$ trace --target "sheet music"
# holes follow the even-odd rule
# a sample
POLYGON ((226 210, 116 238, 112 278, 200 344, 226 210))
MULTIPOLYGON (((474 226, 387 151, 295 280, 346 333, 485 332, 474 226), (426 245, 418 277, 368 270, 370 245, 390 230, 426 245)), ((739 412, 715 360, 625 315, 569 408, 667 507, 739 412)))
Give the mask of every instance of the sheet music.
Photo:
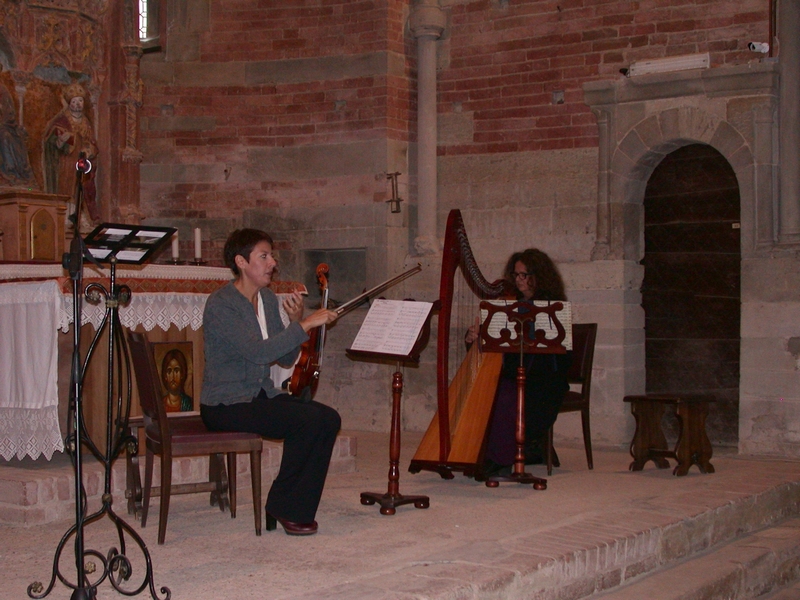
POLYGON ((432 303, 424 302, 375 299, 372 304, 364 321, 352 345, 353 350, 373 352, 406 356, 411 352, 427 319, 432 307, 432 303))
MULTIPOLYGON (((572 321, 571 302, 562 301, 564 308, 555 313, 565 330, 565 336, 563 344, 566 350, 572 350, 572 321)), ((511 340, 516 339, 516 334, 513 323, 510 326, 505 314, 499 312, 494 314, 487 327, 487 331, 490 337, 499 338, 501 329, 509 329, 511 333, 511 340)), ((535 330, 544 330, 546 339, 555 339, 558 333, 554 323, 546 313, 538 313, 535 320, 535 330)), ((517 301, 510 300, 491 300, 487 302, 497 306, 508 306, 517 301)), ((546 307, 555 302, 535 300, 533 304, 539 307, 546 307)), ((483 308, 480 312, 480 320, 482 324, 489 313, 483 308)))

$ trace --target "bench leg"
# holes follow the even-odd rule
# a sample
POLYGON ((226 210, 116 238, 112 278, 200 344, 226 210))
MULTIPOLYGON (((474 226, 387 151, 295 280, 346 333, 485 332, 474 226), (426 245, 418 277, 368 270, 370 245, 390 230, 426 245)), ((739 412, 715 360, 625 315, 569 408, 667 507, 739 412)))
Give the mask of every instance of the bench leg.
POLYGON ((686 475, 692 464, 697 464, 701 473, 714 473, 714 468, 710 461, 713 452, 711 443, 707 435, 705 424, 708 413, 708 404, 704 402, 696 402, 692 403, 679 403, 676 411, 680 426, 680 431, 675 450, 678 462, 672 474, 679 476, 686 475))
POLYGON ((630 471, 641 471, 648 460, 653 460, 657 467, 662 469, 670 467, 668 461, 661 456, 652 456, 651 450, 663 451, 668 449, 667 442, 661 427, 661 420, 665 410, 663 404, 645 400, 631 401, 631 410, 636 422, 636 430, 630 446, 630 452, 634 460, 629 467, 630 471))

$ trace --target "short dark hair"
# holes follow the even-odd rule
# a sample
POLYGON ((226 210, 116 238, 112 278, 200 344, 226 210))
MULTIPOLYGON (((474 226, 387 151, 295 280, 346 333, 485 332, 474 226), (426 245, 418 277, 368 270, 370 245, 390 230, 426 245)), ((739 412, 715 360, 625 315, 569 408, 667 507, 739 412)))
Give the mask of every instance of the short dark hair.
POLYGON ((539 249, 530 248, 523 251, 512 254, 507 263, 504 274, 507 280, 515 284, 514 273, 516 263, 521 262, 525 265, 527 273, 533 278, 534 300, 566 301, 565 287, 559 271, 555 264, 549 256, 539 249))
POLYGON ((234 275, 238 277, 240 273, 235 261, 236 256, 242 255, 249 263, 249 258, 255 245, 262 241, 266 241, 272 246, 274 246, 273 240, 269 234, 261 230, 246 228, 234 230, 229 236, 225 244, 223 253, 225 265, 230 268, 234 275))

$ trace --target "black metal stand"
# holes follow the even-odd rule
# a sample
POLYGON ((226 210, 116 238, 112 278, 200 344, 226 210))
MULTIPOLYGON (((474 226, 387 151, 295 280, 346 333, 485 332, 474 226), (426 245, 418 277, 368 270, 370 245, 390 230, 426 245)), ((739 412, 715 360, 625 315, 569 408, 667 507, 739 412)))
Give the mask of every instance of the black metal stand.
MULTIPOLYGON (((138 443, 129 433, 128 422, 131 398, 130 367, 127 349, 122 341, 118 309, 130 301, 130 288, 116 285, 116 259, 112 256, 110 260, 110 285, 108 289, 97 283, 90 283, 84 292, 88 301, 96 303, 104 299, 106 309, 104 317, 89 347, 85 361, 81 364, 80 339, 82 304, 83 258, 93 259, 79 231, 82 190, 82 175, 92 168, 83 157, 77 164, 76 212, 70 216, 76 230, 69 251, 63 258, 63 267, 69 271, 73 289, 73 347, 71 373, 69 422, 66 443, 75 471, 75 522, 62 537, 56 549, 50 581, 46 589, 39 580, 28 586, 27 593, 30 598, 45 598, 53 589, 57 578, 72 591, 71 600, 90 600, 96 598, 98 586, 107 579, 118 593, 129 596, 139 595, 147 586, 154 599, 159 600, 155 589, 151 559, 144 541, 112 508, 111 473, 113 462, 127 445, 138 443), (108 383, 106 445, 104 452, 97 447, 85 429, 82 390, 85 373, 102 334, 108 327, 108 383), (87 516, 86 496, 83 482, 83 464, 82 448, 84 444, 104 467, 104 489, 101 509, 87 516), (101 519, 104 515, 111 519, 117 532, 120 547, 113 546, 104 554, 97 550, 84 547, 84 527, 101 519), (129 535, 144 555, 146 570, 141 584, 134 589, 128 589, 127 584, 134 574, 131 562, 127 555, 125 534, 129 535), (60 570, 59 561, 68 541, 74 537, 76 580, 70 580, 60 570)), ((167 587, 160 587, 165 600, 169 600, 171 593, 167 587)))

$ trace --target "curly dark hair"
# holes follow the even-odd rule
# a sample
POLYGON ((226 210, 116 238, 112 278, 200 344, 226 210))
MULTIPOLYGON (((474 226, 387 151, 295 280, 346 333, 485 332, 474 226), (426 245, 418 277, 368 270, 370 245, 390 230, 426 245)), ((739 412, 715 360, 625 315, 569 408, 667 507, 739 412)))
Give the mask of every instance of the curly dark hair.
POLYGON ((238 277, 240 273, 235 261, 236 256, 241 255, 249 262, 250 255, 255 245, 262 241, 266 241, 272 246, 274 246, 273 240, 269 234, 261 230, 244 228, 233 231, 229 236, 224 247, 223 254, 225 265, 230 268, 234 275, 238 277))
POLYGON ((515 285, 514 274, 516 262, 521 262, 525 265, 526 271, 529 275, 529 284, 534 290, 533 300, 567 301, 563 280, 558 269, 550 257, 542 251, 534 248, 530 248, 523 251, 512 254, 507 263, 504 273, 505 278, 513 285, 515 285))

